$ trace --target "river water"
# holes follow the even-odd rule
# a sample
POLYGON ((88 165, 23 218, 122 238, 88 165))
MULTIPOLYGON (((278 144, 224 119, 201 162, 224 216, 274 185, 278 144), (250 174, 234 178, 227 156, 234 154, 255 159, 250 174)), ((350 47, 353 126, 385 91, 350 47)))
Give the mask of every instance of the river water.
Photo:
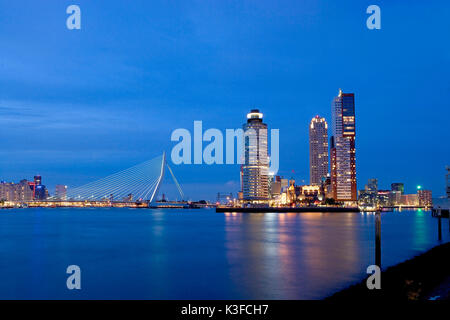
MULTIPOLYGON (((0 210, 0 299, 320 299, 365 278, 367 266, 374 264, 375 240, 375 214, 369 213, 217 213, 212 209, 139 209, 117 208, 31 208, 0 210), (66 286, 67 275, 66 270, 69 265, 78 265, 81 271, 81 290, 68 290, 66 286)), ((382 261, 383 268, 396 264, 423 252, 439 244, 436 218, 426 211, 382 212, 381 233, 382 261)), ((448 219, 442 219, 443 243, 450 240, 448 219)))

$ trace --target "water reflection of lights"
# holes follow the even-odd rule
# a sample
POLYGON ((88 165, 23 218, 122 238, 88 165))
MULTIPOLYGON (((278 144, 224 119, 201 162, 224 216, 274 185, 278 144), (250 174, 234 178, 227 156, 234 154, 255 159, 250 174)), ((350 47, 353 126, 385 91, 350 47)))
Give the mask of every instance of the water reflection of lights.
POLYGON ((289 249, 293 242, 287 228, 280 228, 279 219, 286 219, 286 214, 280 215, 276 213, 257 213, 245 214, 239 213, 231 214, 225 214, 226 247, 227 249, 226 255, 230 265, 234 267, 230 271, 232 280, 241 286, 244 281, 252 296, 261 296, 262 291, 266 293, 271 292, 273 288, 285 288, 282 290, 287 290, 290 282, 294 281, 295 268, 289 266, 287 271, 285 266, 293 263, 287 262, 292 258, 289 249))
POLYGON ((413 237, 415 246, 420 247, 418 248, 423 248, 429 236, 428 234, 428 230, 425 226, 425 216, 422 211, 423 210, 419 210, 414 216, 414 234, 415 236, 413 237))
POLYGON ((224 212, 225 220, 227 223, 232 222, 238 222, 242 221, 242 215, 241 213, 233 212, 224 212))
POLYGON ((360 214, 363 215, 374 215, 377 213, 374 211, 361 211, 360 214))

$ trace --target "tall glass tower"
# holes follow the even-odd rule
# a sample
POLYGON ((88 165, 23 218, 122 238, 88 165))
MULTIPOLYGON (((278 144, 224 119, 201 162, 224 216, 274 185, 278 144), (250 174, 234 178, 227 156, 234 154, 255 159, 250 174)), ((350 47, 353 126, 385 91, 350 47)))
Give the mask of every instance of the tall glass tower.
POLYGON ((244 202, 253 202, 251 203, 266 202, 269 198, 269 168, 268 145, 268 139, 267 124, 263 123, 263 115, 258 109, 254 109, 249 113, 247 115, 247 123, 243 124, 244 136, 244 163, 242 167, 242 184, 243 198, 244 202))
POLYGON ((310 185, 321 185, 322 179, 327 177, 328 171, 328 126, 325 118, 318 117, 318 115, 311 120, 309 131, 310 163, 310 185))
POLYGON ((330 145, 331 163, 331 175, 333 195, 334 199, 338 201, 357 201, 356 167, 355 146, 355 108, 354 93, 344 93, 340 89, 338 96, 334 98, 332 105, 332 116, 333 134, 330 145))

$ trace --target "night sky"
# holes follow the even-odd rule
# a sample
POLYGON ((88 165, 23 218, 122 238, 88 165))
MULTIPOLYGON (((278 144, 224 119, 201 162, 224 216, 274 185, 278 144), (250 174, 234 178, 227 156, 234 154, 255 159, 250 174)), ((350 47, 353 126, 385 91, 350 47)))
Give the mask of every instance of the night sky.
MULTIPOLYGON (((303 1, 62 1, 20 1, 0 0, 0 180, 15 181, 40 173, 53 194, 55 184, 81 185, 170 151, 176 143, 170 141, 171 132, 179 127, 193 131, 193 120, 203 120, 203 128, 240 128, 250 108, 259 108, 270 128, 280 129, 280 175, 293 176, 299 184, 309 182, 308 129, 310 120, 316 115, 324 116, 331 126, 331 101, 341 87, 344 92, 354 92, 356 107, 356 154, 358 189, 362 189, 368 178, 378 178, 380 189, 389 189, 391 182, 405 182, 406 192, 414 192, 417 185, 432 190, 435 198, 445 192, 445 166, 450 164, 449 132, 450 106, 450 1, 440 1, 303 1), (66 7, 75 3, 81 7, 81 30, 67 30, 66 7), (381 7, 381 30, 368 30, 366 8, 373 3, 381 7)), ((171 164, 176 176, 191 199, 214 199, 217 192, 237 192, 239 188, 239 165, 175 165, 171 164)), ((170 178, 166 176, 169 183, 163 191, 174 196, 170 178)))

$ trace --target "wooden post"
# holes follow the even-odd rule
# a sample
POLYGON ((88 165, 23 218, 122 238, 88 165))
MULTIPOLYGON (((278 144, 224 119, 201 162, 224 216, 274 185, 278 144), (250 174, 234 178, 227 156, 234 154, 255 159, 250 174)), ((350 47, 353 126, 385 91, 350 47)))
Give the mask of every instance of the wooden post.
POLYGON ((442 237, 441 222, 441 212, 439 212, 438 217, 438 240, 441 241, 442 241, 442 237))
POLYGON ((376 211, 375 220, 375 263, 381 270, 381 215, 380 211, 376 211))

